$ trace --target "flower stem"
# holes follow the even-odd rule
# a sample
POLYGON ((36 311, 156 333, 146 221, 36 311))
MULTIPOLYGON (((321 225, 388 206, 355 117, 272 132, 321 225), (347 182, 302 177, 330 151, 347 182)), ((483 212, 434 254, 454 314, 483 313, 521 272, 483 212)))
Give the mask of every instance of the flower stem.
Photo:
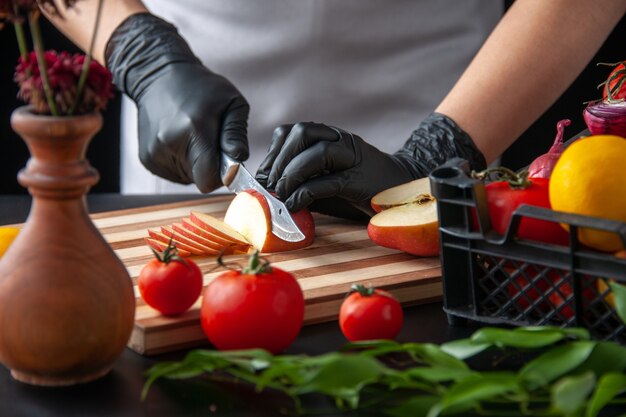
POLYGON ((23 26, 20 22, 15 22, 14 25, 18 46, 21 58, 25 61, 28 59, 28 51, 27 47, 26 38, 23 26))
POLYGON ((39 17, 39 12, 33 12, 29 14, 29 25, 33 39, 33 43, 36 55, 47 103, 53 116, 57 116, 59 115, 56 104, 54 100, 53 94, 48 76, 42 37, 38 21, 39 17))
POLYGON ((68 114, 71 115, 75 112, 81 100, 88 76, 96 37, 98 31, 103 4, 103 0, 98 0, 98 3, 95 21, 89 48, 82 67, 77 89, 77 93, 68 114))

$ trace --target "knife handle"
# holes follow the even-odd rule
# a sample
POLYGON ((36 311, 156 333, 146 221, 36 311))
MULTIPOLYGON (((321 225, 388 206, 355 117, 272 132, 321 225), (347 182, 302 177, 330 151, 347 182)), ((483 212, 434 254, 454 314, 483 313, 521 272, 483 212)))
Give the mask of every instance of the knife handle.
POLYGON ((228 187, 233 180, 236 174, 241 163, 232 158, 222 152, 221 156, 220 171, 223 184, 228 187))

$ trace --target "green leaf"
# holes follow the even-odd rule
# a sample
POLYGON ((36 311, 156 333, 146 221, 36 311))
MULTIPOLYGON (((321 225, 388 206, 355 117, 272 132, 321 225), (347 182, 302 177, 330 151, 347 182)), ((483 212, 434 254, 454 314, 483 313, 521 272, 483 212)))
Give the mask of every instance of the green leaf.
POLYGON ((588 417, 596 417, 604 407, 608 404, 617 396, 625 392, 626 392, 626 375, 619 373, 607 373, 601 377, 591 398, 587 404, 585 416, 588 417))
POLYGON ((580 333, 580 329, 574 332, 566 329, 551 327, 520 327, 512 330, 496 328, 484 328, 479 330, 472 335, 471 340, 480 344, 491 344, 500 347, 509 347, 527 349, 531 349, 542 348, 556 343, 570 336, 578 336, 580 333))
POLYGON ((596 345, 596 342, 586 341, 576 341, 564 345, 553 348, 527 363, 519 372, 519 377, 522 382, 531 389, 545 386, 581 365, 589 356, 596 345))
POLYGON ((204 372, 203 369, 195 365, 191 365, 183 361, 184 362, 164 362, 157 364, 151 368, 146 373, 148 377, 142 390, 141 399, 143 400, 146 398, 150 388, 155 381, 161 377, 174 378, 188 378, 196 376, 204 372))
POLYGON ((626 323, 626 286, 611 280, 608 281, 608 282, 614 297, 615 310, 617 314, 623 323, 626 323))
POLYGON ((359 392, 364 386, 378 381, 385 372, 386 367, 374 358, 360 355, 342 355, 338 353, 327 355, 330 359, 316 370, 309 380, 293 388, 292 392, 297 395, 316 392, 327 394, 335 398, 339 407, 343 407, 345 401, 350 408, 357 408, 359 400, 359 392))
POLYGON ((470 339, 461 339, 442 344, 441 347, 442 350, 450 355, 462 360, 473 356, 487 349, 492 346, 490 343, 478 343, 470 339))
POLYGON ((455 413, 465 412, 474 408, 482 401, 497 399, 506 394, 515 394, 526 397, 526 393, 514 373, 504 372, 489 372, 491 373, 474 374, 452 385, 449 389, 443 396, 440 402, 430 410, 428 417, 435 417, 449 410, 454 410, 455 413))
MULTIPOLYGON (((417 390, 425 392, 436 392, 440 389, 437 381, 429 381, 425 379, 415 378, 410 372, 414 368, 410 368, 404 371, 399 371, 388 369, 379 381, 383 385, 387 387, 391 390, 402 389, 408 389, 417 390)), ((422 369, 431 369, 429 368, 419 368, 422 369)))
POLYGON ((595 387, 596 378, 593 372, 587 372, 579 375, 565 377, 556 382, 552 387, 551 392, 551 403, 552 409, 557 411, 566 416, 576 415, 583 409, 589 396, 595 387))
MULTIPOLYGON (((316 372, 320 362, 308 361, 305 359, 297 360, 293 358, 289 360, 276 360, 271 367, 262 372, 257 383, 257 389, 261 389, 274 383, 279 383, 287 387, 301 384, 311 379, 316 372)), ((325 354, 324 358, 328 357, 325 354)))
POLYGON ((588 371, 593 371, 597 377, 609 372, 622 371, 626 370, 626 347, 619 345, 618 343, 606 341, 599 341, 586 361, 581 364, 574 372, 576 373, 580 373, 588 371))
POLYGON ((398 417, 415 416, 415 417, 427 415, 434 405, 438 403, 440 397, 432 395, 419 395, 413 397, 401 404, 385 411, 385 413, 393 417, 398 417))
POLYGON ((475 372, 468 369, 450 368, 433 366, 431 367, 418 367, 407 369, 403 373, 413 379, 417 378, 424 381, 437 383, 451 381, 459 381, 475 373, 475 372))

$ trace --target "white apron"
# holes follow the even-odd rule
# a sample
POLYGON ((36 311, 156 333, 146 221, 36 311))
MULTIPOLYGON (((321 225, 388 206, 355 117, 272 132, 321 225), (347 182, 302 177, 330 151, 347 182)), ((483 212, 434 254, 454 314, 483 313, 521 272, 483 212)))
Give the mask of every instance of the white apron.
MULTIPOLYGON (((144 0, 145 5, 153 12, 174 24, 196 54, 209 69, 227 77, 243 94, 251 105, 248 134, 251 157, 245 164, 253 175, 267 152, 274 128, 281 124, 302 121, 313 121, 337 126, 357 134, 383 151, 392 152, 399 149, 419 122, 438 105, 467 66, 501 16, 504 2, 493 0, 181 0, 144 0)), ((121 192, 127 194, 197 192, 196 186, 175 184, 154 176, 141 165, 138 156, 136 106, 125 97, 122 110, 121 192)))

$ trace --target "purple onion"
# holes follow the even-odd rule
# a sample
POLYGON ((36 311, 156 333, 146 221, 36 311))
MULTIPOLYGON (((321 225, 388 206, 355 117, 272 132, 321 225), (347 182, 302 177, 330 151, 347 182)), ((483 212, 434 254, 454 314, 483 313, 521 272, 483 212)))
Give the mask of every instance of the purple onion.
POLYGON ((626 137, 626 102, 612 103, 611 104, 601 100, 600 102, 590 103, 583 112, 583 117, 589 130, 593 135, 608 134, 626 137))

